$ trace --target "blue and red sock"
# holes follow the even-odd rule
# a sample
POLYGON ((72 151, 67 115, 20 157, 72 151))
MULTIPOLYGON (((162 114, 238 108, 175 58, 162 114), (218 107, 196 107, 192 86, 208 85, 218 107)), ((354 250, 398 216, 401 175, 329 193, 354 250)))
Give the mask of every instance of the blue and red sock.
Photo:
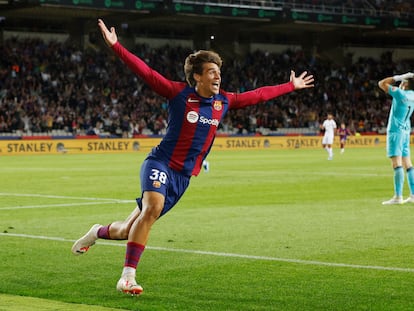
POLYGON ((124 267, 130 267, 136 269, 137 266, 141 256, 145 249, 145 245, 133 242, 128 242, 127 244, 125 260, 124 267))
POLYGON ((108 225, 100 227, 97 234, 98 238, 110 240, 111 239, 109 231, 111 224, 108 225))

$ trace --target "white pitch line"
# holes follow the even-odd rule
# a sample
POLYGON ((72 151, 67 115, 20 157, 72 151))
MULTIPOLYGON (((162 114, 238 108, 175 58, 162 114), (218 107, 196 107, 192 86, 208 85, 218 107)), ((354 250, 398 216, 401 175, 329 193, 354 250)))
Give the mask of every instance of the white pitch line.
POLYGON ((112 204, 119 204, 130 203, 134 201, 128 202, 122 202, 116 201, 110 202, 106 201, 102 202, 97 202, 69 203, 55 204, 35 205, 22 206, 18 206, 0 207, 0 210, 10 210, 25 209, 40 208, 61 207, 81 206, 88 205, 112 204))
POLYGON ((84 197, 64 196, 54 195, 34 194, 14 193, 0 193, 0 196, 6 196, 27 197, 41 197, 46 198, 67 199, 88 200, 97 201, 107 201, 124 203, 125 202, 135 202, 135 200, 125 200, 108 198, 104 198, 84 197))
MULTIPOLYGON (((147 246, 146 249, 161 251, 195 254, 213 256, 237 258, 253 260, 257 260, 281 262, 292 263, 306 265, 321 266, 336 267, 356 269, 378 270, 383 271, 405 272, 414 273, 414 268, 388 267, 384 266, 364 265, 340 263, 336 263, 319 261, 295 259, 284 258, 264 256, 258 256, 242 254, 230 253, 216 252, 196 250, 181 249, 147 246)), ((23 234, 4 233, 0 233, 0 236, 11 237, 17 237, 48 240, 68 242, 74 242, 74 240, 56 237, 38 236, 23 234)), ((125 244, 116 243, 110 242, 100 241, 96 243, 98 244, 112 246, 125 247, 125 244)))
POLYGON ((76 206, 87 205, 110 204, 117 204, 132 203, 136 200, 126 200, 106 198, 81 197, 64 196, 54 195, 33 194, 13 193, 0 193, 0 196, 28 197, 38 197, 54 199, 68 199, 89 201, 93 201, 95 202, 81 203, 68 203, 54 204, 32 205, 24 205, 4 207, 0 207, 0 210, 29 209, 32 208, 38 208, 61 207, 76 206))

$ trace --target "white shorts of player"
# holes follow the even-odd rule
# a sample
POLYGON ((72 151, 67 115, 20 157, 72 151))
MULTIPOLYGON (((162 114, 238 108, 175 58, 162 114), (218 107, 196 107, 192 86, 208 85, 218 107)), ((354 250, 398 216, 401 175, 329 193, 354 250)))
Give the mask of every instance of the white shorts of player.
POLYGON ((328 135, 330 136, 324 136, 322 140, 322 144, 325 145, 332 145, 334 141, 334 136, 328 135))

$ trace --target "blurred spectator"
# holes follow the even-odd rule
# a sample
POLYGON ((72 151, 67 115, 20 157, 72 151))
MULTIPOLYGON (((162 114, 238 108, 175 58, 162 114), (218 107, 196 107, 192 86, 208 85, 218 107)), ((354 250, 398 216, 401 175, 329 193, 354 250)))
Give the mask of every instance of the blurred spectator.
MULTIPOLYGON (((108 52, 91 50, 80 51, 74 47, 55 42, 45 43, 39 39, 9 39, 0 48, 0 133, 21 132, 28 135, 35 133, 51 133, 53 129, 80 136, 88 134, 118 137, 130 137, 134 135, 164 135, 167 115, 165 99, 156 95, 131 73, 125 71, 118 59, 105 57, 108 52)), ((338 66, 326 60, 307 57, 303 51, 287 50, 280 54, 261 51, 255 51, 239 59, 225 59, 226 71, 222 73, 223 89, 241 92, 254 88, 258 85, 277 84, 288 81, 292 62, 297 73, 306 70, 315 75, 316 86, 311 92, 295 93, 262 104, 238 111, 232 111, 220 125, 220 133, 236 134, 259 133, 264 129, 277 132, 278 128, 284 127, 317 129, 327 111, 332 111, 338 122, 344 122, 357 131, 378 131, 386 125, 390 100, 378 91, 375 77, 389 75, 395 72, 409 71, 412 67, 407 63, 393 63, 388 52, 381 59, 361 58, 345 66, 338 66), (239 85, 241 89, 235 89, 234 85, 239 85)), ((137 45, 134 51, 156 69, 170 78, 182 81, 182 60, 190 51, 183 48, 166 46, 156 49, 143 45, 137 45)))

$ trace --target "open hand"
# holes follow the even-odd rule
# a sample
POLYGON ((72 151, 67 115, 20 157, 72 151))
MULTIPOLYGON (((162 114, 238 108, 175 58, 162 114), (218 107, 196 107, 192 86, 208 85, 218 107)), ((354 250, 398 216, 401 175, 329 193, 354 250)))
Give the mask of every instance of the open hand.
POLYGON ((110 47, 112 46, 118 41, 114 26, 113 28, 112 26, 109 31, 102 19, 98 19, 98 25, 105 41, 108 46, 110 47))
POLYGON ((298 89, 314 87, 314 79, 313 75, 307 75, 307 73, 305 70, 300 76, 296 77, 295 75, 295 71, 291 70, 290 81, 293 82, 296 91, 298 89))

